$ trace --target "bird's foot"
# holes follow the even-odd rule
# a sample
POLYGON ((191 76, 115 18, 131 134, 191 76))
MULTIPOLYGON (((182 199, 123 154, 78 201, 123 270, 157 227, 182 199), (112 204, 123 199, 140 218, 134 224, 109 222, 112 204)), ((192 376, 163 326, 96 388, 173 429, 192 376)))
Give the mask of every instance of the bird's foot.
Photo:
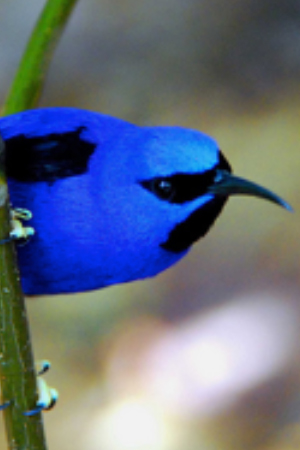
MULTIPOLYGON (((41 378, 37 378, 38 395, 38 399, 35 408, 32 409, 23 413, 26 416, 32 416, 41 412, 45 410, 49 410, 54 407, 58 399, 58 393, 55 388, 50 388, 45 381, 41 378)), ((37 372, 38 377, 39 377, 49 370, 51 364, 47 361, 43 361, 38 364, 42 366, 37 372)), ((0 410, 4 410, 12 404, 12 401, 7 401, 0 406, 0 410)))
POLYGON ((39 395, 38 400, 35 407, 31 410, 24 412, 24 415, 28 416, 32 416, 41 412, 42 411, 46 411, 52 409, 55 405, 58 399, 58 393, 56 389, 49 387, 45 380, 39 377, 50 369, 50 363, 47 361, 43 361, 40 363, 41 367, 37 372, 38 377, 37 379, 38 391, 39 395))
POLYGON ((32 218, 32 214, 29 210, 21 208, 16 208, 11 210, 11 223, 12 229, 9 234, 9 237, 4 239, 0 240, 0 244, 3 244, 14 241, 18 241, 22 245, 28 242, 29 239, 35 234, 35 230, 31 227, 25 227, 21 221, 27 221, 32 218))

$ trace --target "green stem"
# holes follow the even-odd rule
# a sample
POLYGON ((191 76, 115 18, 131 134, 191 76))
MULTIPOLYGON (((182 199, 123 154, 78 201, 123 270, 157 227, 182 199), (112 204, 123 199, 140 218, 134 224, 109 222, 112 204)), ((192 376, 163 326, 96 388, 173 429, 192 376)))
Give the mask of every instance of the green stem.
POLYGON ((64 29, 68 19, 77 1, 78 0, 48 0, 41 14, 33 31, 24 53, 4 106, 3 115, 9 115, 27 109, 33 108, 37 103, 41 93, 48 67, 50 63, 55 47, 64 29))
MULTIPOLYGON (((3 411, 8 441, 8 449, 13 450, 46 450, 43 426, 41 414, 37 414, 29 417, 24 415, 24 412, 35 408, 37 396, 36 376, 25 303, 21 287, 15 251, 15 245, 12 243, 0 244, 0 378, 2 398, 2 403, 10 403, 8 407, 3 411)), ((3 113, 6 115, 15 113, 35 106, 40 95, 45 78, 46 72, 55 47, 74 6, 77 0, 48 0, 32 34, 7 98, 3 113)), ((4 143, 0 137, 0 240, 7 238, 11 229, 10 218, 10 206, 4 168, 4 143)))
MULTIPOLYGON (((37 399, 37 392, 34 365, 24 300, 20 285, 14 243, 0 244, 0 376, 2 396, 2 403, 11 402, 10 406, 4 410, 4 415, 9 449, 14 450, 28 449, 33 450, 46 450, 41 413, 27 418, 23 413, 35 407, 37 399)), ((0 170, 0 216, 1 230, 0 239, 5 239, 9 235, 10 227, 8 192, 2 163, 0 170)), ((0 145, 0 160, 3 161, 4 147, 2 139, 0 145)))

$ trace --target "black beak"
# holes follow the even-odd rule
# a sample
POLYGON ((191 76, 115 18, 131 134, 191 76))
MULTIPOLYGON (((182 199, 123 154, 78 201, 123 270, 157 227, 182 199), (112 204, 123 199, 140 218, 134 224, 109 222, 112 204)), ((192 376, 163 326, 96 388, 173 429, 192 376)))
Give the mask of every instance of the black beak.
POLYGON ((293 208, 285 201, 277 195, 265 188, 259 185, 242 178, 236 176, 232 174, 225 170, 219 169, 215 178, 213 185, 209 187, 208 191, 218 196, 244 195, 248 195, 262 198, 270 201, 288 210, 289 211, 293 211, 293 208))

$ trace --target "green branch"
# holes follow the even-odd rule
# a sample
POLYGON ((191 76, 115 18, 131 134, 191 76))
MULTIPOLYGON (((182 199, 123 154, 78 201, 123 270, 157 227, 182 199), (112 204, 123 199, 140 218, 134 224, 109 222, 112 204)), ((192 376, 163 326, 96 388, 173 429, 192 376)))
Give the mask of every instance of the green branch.
MULTIPOLYGON (((4 411, 4 416, 9 449, 14 450, 28 449, 41 450, 46 449, 41 414, 30 417, 24 416, 24 412, 34 408, 37 400, 37 392, 32 352, 24 300, 20 285, 14 243, 0 244, 0 371, 0 375, 2 398, 2 403, 11 403, 4 411)), ((2 163, 0 169, 0 240, 5 239, 9 235, 10 226, 8 192, 2 163)), ((3 163, 4 155, 4 144, 1 138, 0 143, 0 159, 3 163)))
MULTIPOLYGON (((46 446, 41 414, 37 414, 29 417, 24 415, 24 412, 35 408, 38 394, 32 348, 25 304, 21 288, 14 243, 0 244, 0 376, 2 403, 9 403, 8 407, 3 411, 8 441, 8 449, 13 450, 45 450, 46 446)), ((13 82, 3 112, 6 116, 35 106, 41 93, 47 70, 55 47, 77 0, 48 0, 32 34, 13 82)), ((9 199, 5 175, 4 160, 4 143, 0 137, 0 240, 8 237, 11 227, 9 199)), ((13 205, 19 208, 23 205, 13 205)))
POLYGON ((9 115, 27 109, 33 108, 37 103, 41 94, 46 74, 56 45, 66 24, 68 19, 77 0, 48 0, 41 14, 33 31, 24 53, 4 106, 3 115, 9 115))

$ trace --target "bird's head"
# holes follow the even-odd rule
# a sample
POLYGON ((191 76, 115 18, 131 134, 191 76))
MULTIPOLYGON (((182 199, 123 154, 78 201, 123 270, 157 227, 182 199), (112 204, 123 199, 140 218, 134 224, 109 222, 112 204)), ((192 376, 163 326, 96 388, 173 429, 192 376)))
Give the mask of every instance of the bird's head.
POLYGON ((19 255, 23 286, 27 294, 38 294, 83 291, 155 275, 175 263, 184 256, 194 242, 206 234, 220 213, 226 201, 231 195, 240 194, 252 195, 269 200, 288 209, 289 205, 276 195, 262 187, 233 175, 229 164, 214 140, 200 132, 176 127, 140 127, 115 118, 92 112, 70 108, 48 108, 26 111, 0 120, 1 132, 6 144, 6 168, 12 202, 15 206, 29 209, 33 214, 32 225, 36 231, 31 243, 19 249, 19 255))
POLYGON ((106 173, 108 177, 105 192, 109 191, 108 184, 113 188, 117 187, 111 183, 112 179, 117 179, 119 192, 123 192, 123 198, 112 194, 108 198, 114 198, 114 206, 121 218, 120 229, 121 238, 134 245, 131 255, 137 255, 136 248, 140 248, 141 256, 146 262, 147 271, 152 269, 148 261, 154 261, 153 270, 158 272, 182 257, 194 242, 206 234, 220 213, 229 196, 239 194, 251 195, 270 200, 290 210, 290 206, 276 195, 262 187, 232 174, 231 167, 213 139, 202 133, 177 127, 140 127, 140 134, 135 130, 133 137, 129 135, 118 146, 119 154, 115 156, 116 162, 110 174, 106 173))
POLYGON ((289 210, 293 209, 284 200, 269 190, 243 178, 233 175, 231 166, 220 150, 216 142, 208 136, 197 131, 189 130, 178 127, 157 127, 152 129, 154 137, 147 153, 150 166, 154 176, 141 180, 140 184, 159 201, 168 204, 170 208, 174 205, 180 206, 188 212, 185 219, 176 224, 169 234, 168 239, 160 245, 164 248, 174 252, 180 252, 186 250, 193 243, 201 237, 205 235, 221 211, 229 196, 236 195, 247 195, 259 197, 277 204, 289 210))

